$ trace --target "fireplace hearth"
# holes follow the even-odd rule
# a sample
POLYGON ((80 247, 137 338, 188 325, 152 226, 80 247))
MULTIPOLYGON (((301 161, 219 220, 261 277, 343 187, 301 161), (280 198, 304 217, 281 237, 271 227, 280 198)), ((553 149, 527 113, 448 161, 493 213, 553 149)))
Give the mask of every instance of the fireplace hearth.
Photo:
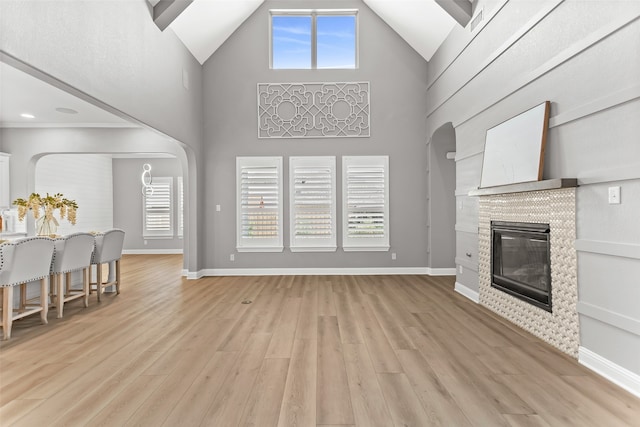
POLYGON ((552 311, 551 300, 550 242, 550 224, 499 221, 491 221, 491 286, 538 307, 550 312, 552 311))

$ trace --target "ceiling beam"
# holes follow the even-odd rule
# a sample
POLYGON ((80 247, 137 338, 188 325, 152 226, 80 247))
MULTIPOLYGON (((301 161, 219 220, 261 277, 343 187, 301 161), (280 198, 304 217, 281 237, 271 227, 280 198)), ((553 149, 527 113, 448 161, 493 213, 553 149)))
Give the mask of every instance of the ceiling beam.
POLYGON ((439 5, 452 17, 463 27, 465 27, 471 19, 473 11, 472 10, 472 4, 470 0, 435 0, 438 5, 439 5))
POLYGON ((194 1, 192 0, 160 0, 153 8, 153 21, 162 32, 194 1))

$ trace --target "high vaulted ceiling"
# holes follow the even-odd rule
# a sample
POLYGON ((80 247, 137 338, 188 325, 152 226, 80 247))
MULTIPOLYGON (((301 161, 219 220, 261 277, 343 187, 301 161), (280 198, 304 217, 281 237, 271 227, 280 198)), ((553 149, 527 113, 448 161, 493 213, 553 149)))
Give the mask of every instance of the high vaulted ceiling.
MULTIPOLYGON (((470 18, 471 4, 470 0, 363 0, 363 2, 377 14, 423 57, 428 61, 458 21, 470 18), (442 9, 441 3, 447 10, 442 9)), ((170 20, 168 25, 182 41, 198 61, 203 64, 252 13, 262 4, 265 0, 186 0, 173 0, 179 8, 174 19, 170 20)), ((164 0, 158 4, 158 0, 148 0, 155 7, 172 0, 164 0)), ((156 21, 161 28, 166 27, 166 17, 162 25, 156 21)))

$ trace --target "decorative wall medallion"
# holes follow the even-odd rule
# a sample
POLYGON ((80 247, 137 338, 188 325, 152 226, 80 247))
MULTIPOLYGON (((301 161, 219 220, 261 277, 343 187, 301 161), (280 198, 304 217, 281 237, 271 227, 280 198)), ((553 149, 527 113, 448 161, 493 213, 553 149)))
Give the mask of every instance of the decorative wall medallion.
POLYGON ((307 138, 330 137, 370 137, 370 103, 368 82, 348 82, 344 83, 258 83, 258 138, 307 138))

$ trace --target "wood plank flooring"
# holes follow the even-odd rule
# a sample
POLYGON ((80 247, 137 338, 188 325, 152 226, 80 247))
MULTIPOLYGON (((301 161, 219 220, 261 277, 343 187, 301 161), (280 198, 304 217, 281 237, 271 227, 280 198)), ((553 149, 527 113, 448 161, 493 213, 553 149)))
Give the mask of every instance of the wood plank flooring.
POLYGON ((11 341, 0 342, 0 426, 282 426, 481 426, 640 426, 640 401, 534 337, 454 292, 452 277, 404 276, 295 276, 221 277, 187 280, 180 277, 182 258, 174 255, 128 255, 122 258, 122 295, 106 294, 99 305, 94 294, 87 309, 78 301, 66 303, 62 320, 50 312, 48 325, 40 325, 38 315, 15 322, 11 341))

